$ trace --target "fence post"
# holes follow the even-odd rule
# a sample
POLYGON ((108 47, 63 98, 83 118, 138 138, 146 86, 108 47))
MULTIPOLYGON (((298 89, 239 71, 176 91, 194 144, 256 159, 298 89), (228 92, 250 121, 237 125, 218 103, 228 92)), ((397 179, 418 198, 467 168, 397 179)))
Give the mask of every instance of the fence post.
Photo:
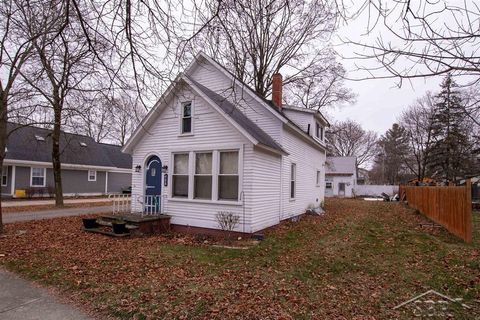
POLYGON ((468 244, 472 242, 472 192, 472 188, 471 179, 467 179, 465 183, 466 195, 465 216, 466 214, 465 221, 466 225, 465 226, 465 240, 468 244))

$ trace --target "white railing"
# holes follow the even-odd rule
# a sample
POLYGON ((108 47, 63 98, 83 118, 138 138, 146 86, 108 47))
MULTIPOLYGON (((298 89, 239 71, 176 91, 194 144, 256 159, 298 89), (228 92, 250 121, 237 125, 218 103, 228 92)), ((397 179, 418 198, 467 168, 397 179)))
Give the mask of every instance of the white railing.
POLYGON ((131 195, 129 194, 111 194, 107 197, 112 200, 112 206, 113 214, 128 213, 132 212, 131 211, 131 195))
POLYGON ((108 196, 112 201, 112 207, 114 215, 118 214, 127 213, 140 214, 141 216, 148 215, 157 215, 163 213, 162 200, 161 196, 146 195, 148 196, 137 195, 121 194, 112 194, 108 196), (132 204, 136 204, 133 207, 132 204), (140 210, 137 208, 140 207, 140 210))

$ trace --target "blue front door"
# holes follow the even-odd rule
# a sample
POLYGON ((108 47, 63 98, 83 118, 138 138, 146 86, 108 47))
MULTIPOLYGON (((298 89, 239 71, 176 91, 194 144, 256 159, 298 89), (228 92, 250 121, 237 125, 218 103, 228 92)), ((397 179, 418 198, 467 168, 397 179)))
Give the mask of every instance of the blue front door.
POLYGON ((148 159, 146 167, 145 188, 145 208, 144 210, 148 213, 158 213, 160 208, 161 192, 161 188, 162 186, 161 181, 161 177, 162 165, 160 160, 157 156, 153 156, 148 159))

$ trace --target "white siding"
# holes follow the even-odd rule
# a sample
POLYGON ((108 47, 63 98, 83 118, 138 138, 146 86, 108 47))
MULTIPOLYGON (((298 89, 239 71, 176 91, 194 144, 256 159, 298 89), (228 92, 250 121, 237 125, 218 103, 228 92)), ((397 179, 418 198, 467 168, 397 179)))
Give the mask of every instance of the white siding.
POLYGON ((282 200, 283 204, 282 219, 289 218, 304 213, 309 206, 319 206, 324 199, 325 173, 325 152, 317 149, 307 143, 289 130, 285 129, 283 133, 283 145, 285 149, 290 155, 284 157, 282 167, 282 200), (290 199, 290 172, 292 163, 296 163, 296 195, 294 199, 290 199), (321 180, 319 185, 316 184, 316 174, 317 170, 321 170, 321 180))
POLYGON ((315 129, 315 127, 314 123, 315 123, 314 115, 310 113, 302 112, 291 110, 285 109, 284 112, 288 117, 291 120, 304 131, 307 132, 309 123, 310 125, 310 134, 312 137, 315 129))
MULTIPOLYGON (((132 195, 144 195, 144 168, 148 157, 154 154, 159 156, 163 165, 169 165, 169 187, 162 187, 163 208, 165 212, 173 217, 170 223, 209 228, 218 228, 215 216, 218 211, 230 211, 240 215, 243 221, 243 209, 241 203, 232 204, 216 203, 204 203, 193 200, 169 200, 171 184, 171 178, 173 167, 171 163, 171 151, 189 151, 238 147, 243 147, 243 156, 247 163, 253 155, 253 146, 217 112, 202 99, 195 96, 187 90, 180 90, 176 96, 160 114, 149 130, 135 147, 133 153, 133 166, 142 165, 141 173, 134 172, 132 176, 132 195), (179 136, 180 116, 180 102, 193 100, 193 136, 179 136)), ((243 174, 243 191, 248 194, 251 189, 251 170, 246 170, 243 174)), ((248 195, 245 199, 245 216, 246 226, 245 231, 249 233, 250 223, 251 206, 248 195)), ((132 210, 141 211, 141 203, 134 203, 132 210)), ((238 229, 242 231, 244 226, 240 225, 238 229)))
POLYGON ((339 183, 345 183, 345 193, 344 197, 353 197, 353 190, 356 186, 355 185, 355 179, 354 175, 347 176, 345 175, 327 175, 326 177, 326 181, 328 181, 332 182, 332 190, 330 194, 327 194, 327 196, 335 196, 333 197, 339 196, 339 183))
POLYGON ((267 153, 260 151, 256 151, 252 162, 248 163, 248 167, 252 170, 252 192, 251 197, 253 208, 252 207, 253 230, 254 232, 271 226, 277 224, 280 220, 281 214, 281 184, 280 175, 282 158, 280 156, 267 153))
POLYGON ((239 82, 234 82, 215 67, 211 65, 206 61, 202 61, 194 68, 191 71, 190 77, 212 90, 220 94, 225 97, 233 103, 265 132, 278 142, 280 142, 281 134, 281 121, 273 115, 271 111, 257 101, 248 88, 243 89, 243 85, 239 82))
MULTIPOLYGON (((204 62, 191 69, 188 76, 236 103, 246 115, 275 140, 280 143, 289 155, 280 156, 257 149, 217 112, 202 99, 194 96, 191 92, 185 89, 178 90, 163 112, 159 112, 158 117, 148 131, 134 147, 133 156, 133 166, 142 165, 141 172, 132 174, 132 194, 137 195, 144 195, 144 170, 147 159, 152 155, 160 156, 162 164, 169 167, 169 187, 162 187, 164 212, 172 216, 172 224, 211 228, 219 228, 214 216, 219 211, 230 211, 240 216, 240 225, 237 231, 254 232, 276 224, 281 220, 304 213, 309 206, 319 206, 324 197, 325 163, 325 152, 313 147, 291 130, 284 127, 281 121, 264 106, 259 103, 247 90, 243 91, 240 84, 233 85, 229 78, 213 66, 204 62), (232 148, 232 146, 241 148, 242 164, 239 169, 243 174, 240 201, 235 203, 205 202, 193 200, 170 199, 171 178, 173 167, 171 163, 172 152, 210 150, 232 148), (180 102, 193 100, 193 136, 179 136, 180 120, 180 102), (290 166, 292 162, 296 164, 297 175, 296 180, 296 199, 290 199, 290 166), (320 185, 316 183, 317 169, 321 172, 320 185)), ((141 204, 133 203, 133 210, 141 210, 141 204)), ((314 124, 314 116, 308 115, 314 124)))

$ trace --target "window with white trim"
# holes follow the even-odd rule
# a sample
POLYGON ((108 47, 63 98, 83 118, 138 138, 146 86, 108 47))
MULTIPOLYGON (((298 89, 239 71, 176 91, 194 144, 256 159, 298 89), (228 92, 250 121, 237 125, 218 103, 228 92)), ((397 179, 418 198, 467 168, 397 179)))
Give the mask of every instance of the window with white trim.
POLYGON ((172 177, 172 196, 175 197, 184 197, 184 198, 188 197, 189 173, 189 153, 179 153, 174 155, 173 163, 174 165, 172 177))
POLYGON ((1 185, 3 186, 7 186, 8 180, 8 166, 3 166, 2 169, 2 176, 1 185))
POLYGON ((97 171, 95 170, 88 170, 88 181, 96 181, 97 179, 97 171))
POLYGON ((296 192, 296 165, 297 164, 293 163, 291 165, 290 185, 290 198, 293 199, 295 198, 296 192))
POLYGON ((212 200, 212 167, 213 161, 212 152, 200 152, 195 154, 195 163, 194 186, 194 198, 199 199, 205 199, 212 200))
POLYGON ((43 187, 45 186, 46 174, 46 169, 44 168, 32 167, 31 170, 31 186, 34 187, 43 187))
POLYGON ((318 170, 316 172, 316 185, 319 186, 320 186, 321 180, 321 172, 322 171, 318 170))
POLYGON ((191 133, 192 131, 192 102, 187 102, 182 104, 182 112, 181 129, 181 133, 184 134, 191 133))
POLYGON ((327 190, 331 190, 332 188, 332 182, 326 182, 326 188, 327 190))
POLYGON ((321 126, 317 121, 316 123, 316 137, 320 139, 321 140, 325 139, 324 138, 324 130, 323 126, 321 126))
POLYGON ((218 200, 238 200, 239 180, 238 168, 239 158, 239 151, 221 151, 220 154, 218 180, 218 200))

